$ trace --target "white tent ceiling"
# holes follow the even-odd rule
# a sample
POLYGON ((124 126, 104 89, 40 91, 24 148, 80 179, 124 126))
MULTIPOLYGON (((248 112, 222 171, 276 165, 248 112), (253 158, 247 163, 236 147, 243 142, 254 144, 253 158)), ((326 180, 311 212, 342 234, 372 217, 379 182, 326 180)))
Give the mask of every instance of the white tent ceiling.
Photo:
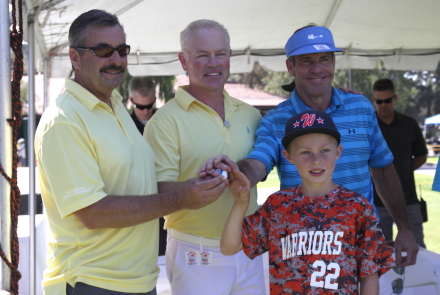
POLYGON ((133 75, 172 75, 184 73, 176 57, 180 49, 179 34, 191 21, 202 18, 218 20, 230 31, 233 54, 231 62, 231 72, 250 72, 256 60, 267 69, 275 71, 285 71, 284 44, 295 30, 311 22, 326 26, 333 32, 336 44, 340 48, 346 49, 346 54, 337 56, 337 67, 370 69, 375 67, 378 59, 382 60, 385 68, 399 70, 435 70, 440 57, 440 0, 240 0, 159 0, 34 0, 34 5, 40 5, 41 9, 36 9, 38 19, 36 39, 39 44, 38 52, 50 57, 51 77, 65 77, 69 75, 71 68, 67 50, 67 35, 70 24, 81 13, 91 9, 102 9, 118 15, 127 35, 127 44, 131 45, 132 51, 129 56, 129 72, 133 75))

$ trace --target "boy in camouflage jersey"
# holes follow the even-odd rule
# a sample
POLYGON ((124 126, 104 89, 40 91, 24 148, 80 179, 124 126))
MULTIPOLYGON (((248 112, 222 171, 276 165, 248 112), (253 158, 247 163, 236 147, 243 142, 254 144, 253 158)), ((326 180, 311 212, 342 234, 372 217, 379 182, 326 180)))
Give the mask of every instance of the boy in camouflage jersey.
POLYGON ((226 255, 231 255, 243 249, 246 255, 252 259, 269 250, 270 294, 359 294, 358 285, 359 280, 361 294, 379 294, 379 277, 393 267, 392 249, 387 246, 371 206, 364 197, 333 182, 332 177, 336 161, 341 154, 340 135, 330 116, 324 112, 309 110, 292 117, 286 124, 285 135, 282 142, 285 149, 282 153, 290 163, 295 165, 302 179, 302 185, 279 191, 271 195, 260 209, 252 215, 244 217, 249 201, 250 182, 236 167, 232 167, 230 182, 235 201, 221 239, 221 252, 226 255))

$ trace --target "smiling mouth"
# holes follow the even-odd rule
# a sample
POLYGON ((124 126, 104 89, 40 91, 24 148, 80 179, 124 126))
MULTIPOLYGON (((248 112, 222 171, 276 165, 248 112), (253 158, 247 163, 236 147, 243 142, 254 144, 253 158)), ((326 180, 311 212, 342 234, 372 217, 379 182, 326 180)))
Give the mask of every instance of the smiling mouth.
POLYGON ((323 78, 311 78, 310 80, 313 82, 318 82, 324 80, 325 77, 321 77, 323 78))
POLYGON ((115 75, 121 73, 120 71, 103 71, 104 73, 113 74, 115 75))
POLYGON ((114 75, 123 74, 125 71, 123 67, 114 66, 110 66, 108 67, 102 68, 100 72, 101 72, 114 75))
POLYGON ((214 73, 210 73, 205 75, 206 76, 218 76, 222 74, 218 72, 214 73))
POLYGON ((325 170, 310 170, 309 173, 314 174, 321 174, 325 172, 325 170))

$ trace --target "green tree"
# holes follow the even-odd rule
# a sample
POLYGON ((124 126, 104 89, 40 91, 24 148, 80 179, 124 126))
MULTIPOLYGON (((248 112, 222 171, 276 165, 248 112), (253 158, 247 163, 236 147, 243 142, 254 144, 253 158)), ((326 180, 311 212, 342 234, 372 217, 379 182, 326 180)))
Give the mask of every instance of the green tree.
POLYGON ((229 80, 229 81, 238 83, 243 84, 250 88, 263 89, 265 85, 265 83, 261 80, 268 75, 268 72, 257 62, 255 62, 252 71, 248 73, 235 74, 231 74, 229 80))
POLYGON ((263 90, 269 93, 287 98, 288 97, 290 96, 290 93, 282 89, 282 85, 290 84, 294 79, 288 72, 268 72, 268 75, 261 80, 265 83, 263 90))
MULTIPOLYGON (((351 69, 352 89, 360 92, 372 102, 373 102, 373 83, 379 79, 388 78, 392 80, 395 86, 395 90, 399 97, 396 103, 396 111, 412 117, 421 122, 421 118, 417 112, 417 108, 413 106, 418 102, 415 98, 417 93, 416 84, 413 79, 409 78, 406 71, 394 71, 377 68, 371 70, 351 69)), ((342 87, 349 88, 349 76, 350 74, 348 69, 340 69, 335 71, 335 76, 333 84, 336 87, 342 87)))
POLYGON ((436 71, 411 71, 406 73, 406 76, 413 81, 415 85, 416 91, 412 105, 409 111, 416 113, 419 118, 423 120, 424 118, 433 116, 440 113, 440 63, 439 61, 436 71))
POLYGON ((282 89, 281 86, 287 84, 291 83, 293 79, 291 75, 287 72, 278 72, 268 71, 263 68, 258 62, 255 62, 253 69, 250 73, 236 74, 231 74, 229 81, 244 84, 250 88, 254 88, 262 90, 268 93, 284 97, 289 97, 290 94, 282 89))

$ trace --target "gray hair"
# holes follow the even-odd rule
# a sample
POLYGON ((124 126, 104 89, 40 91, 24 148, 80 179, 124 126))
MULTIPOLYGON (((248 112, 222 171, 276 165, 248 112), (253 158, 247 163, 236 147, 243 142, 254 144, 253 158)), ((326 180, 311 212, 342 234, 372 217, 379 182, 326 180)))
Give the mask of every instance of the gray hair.
POLYGON ((70 26, 68 38, 70 47, 85 46, 86 33, 88 28, 93 27, 101 27, 103 26, 108 27, 112 27, 118 25, 124 32, 123 26, 119 22, 117 16, 109 13, 103 10, 94 9, 86 12, 77 17, 70 26))
POLYGON ((146 76, 140 76, 138 77, 134 77, 130 80, 129 85, 129 94, 132 98, 133 97, 133 93, 136 92, 140 95, 145 97, 155 93, 155 85, 153 81, 149 78, 146 76))
POLYGON ((228 49, 230 49, 230 37, 227 29, 221 24, 213 20, 201 19, 202 20, 197 20, 190 23, 180 34, 181 52, 186 53, 189 47, 191 36, 193 32, 199 29, 217 29, 223 32, 225 36, 225 39, 228 45, 228 49))

